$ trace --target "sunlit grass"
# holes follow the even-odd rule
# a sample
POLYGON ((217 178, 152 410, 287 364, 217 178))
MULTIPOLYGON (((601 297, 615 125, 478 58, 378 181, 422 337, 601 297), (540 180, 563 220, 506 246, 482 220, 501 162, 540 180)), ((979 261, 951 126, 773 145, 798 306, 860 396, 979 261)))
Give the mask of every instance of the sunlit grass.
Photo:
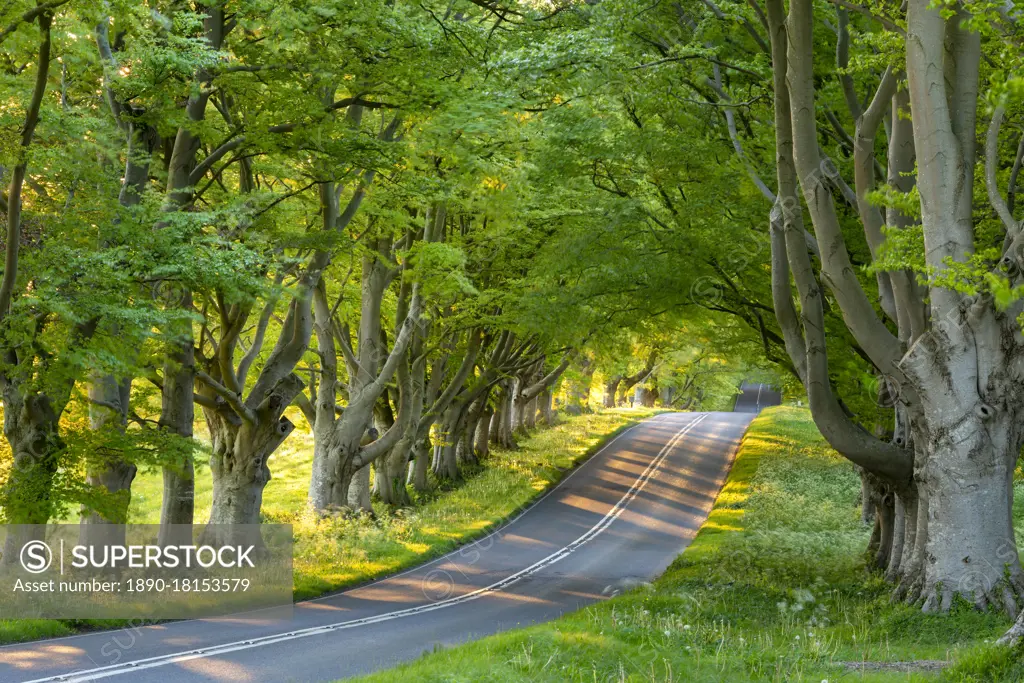
MULTIPOLYGON (((375 505, 375 517, 361 515, 342 518, 320 519, 307 508, 307 489, 311 472, 313 443, 311 433, 296 430, 269 461, 272 477, 264 494, 263 521, 293 524, 295 534, 294 579, 296 599, 303 599, 365 582, 416 565, 483 534, 525 506, 553 484, 611 434, 659 411, 638 408, 605 410, 598 413, 565 418, 553 428, 540 428, 528 437, 520 437, 519 450, 494 449, 485 463, 458 485, 422 497, 413 508, 392 511, 383 506, 375 505)), ((71 634, 83 628, 119 626, 122 622, 78 620, 0 620, 0 643, 71 634)), ((130 520, 135 523, 159 523, 162 483, 159 471, 141 472, 134 481, 130 520)), ((199 466, 196 479, 196 520, 208 519, 213 490, 208 467, 199 466)))
POLYGON ((1003 616, 966 611, 949 616, 925 615, 910 606, 889 604, 889 586, 864 570, 863 554, 870 531, 860 523, 859 478, 852 466, 824 444, 805 410, 780 406, 763 412, 748 431, 724 489, 696 539, 655 584, 571 614, 553 622, 493 636, 467 645, 429 654, 414 663, 357 680, 366 683, 517 681, 543 682, 644 681, 656 682, 831 681, 937 681, 938 672, 853 671, 849 663, 945 660, 965 651, 980 662, 972 671, 1011 671, 1010 677, 950 678, 954 680, 1022 680, 1023 666, 1011 660, 994 662, 975 647, 998 636, 1008 625, 1003 616))

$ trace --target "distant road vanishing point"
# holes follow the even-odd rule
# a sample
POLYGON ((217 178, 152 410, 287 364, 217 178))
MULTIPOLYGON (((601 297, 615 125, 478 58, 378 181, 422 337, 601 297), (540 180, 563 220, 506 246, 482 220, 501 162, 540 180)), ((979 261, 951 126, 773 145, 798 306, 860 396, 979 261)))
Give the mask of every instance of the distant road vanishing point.
POLYGON ((284 621, 256 613, 213 619, 182 621, 0 647, 0 680, 9 683, 75 682, 113 680, 126 683, 267 682, 322 683, 402 663, 435 648, 453 645, 504 630, 552 619, 658 576, 694 538, 724 481, 740 440, 756 409, 742 412, 752 395, 755 409, 767 405, 768 388, 745 387, 735 413, 665 413, 639 423, 614 438, 531 507, 487 537, 412 570, 340 593, 296 604, 291 619, 284 621))
POLYGON ((753 413, 758 413, 766 407, 777 405, 781 404, 781 393, 766 384, 743 382, 740 387, 741 393, 737 397, 734 407, 734 412, 753 413))

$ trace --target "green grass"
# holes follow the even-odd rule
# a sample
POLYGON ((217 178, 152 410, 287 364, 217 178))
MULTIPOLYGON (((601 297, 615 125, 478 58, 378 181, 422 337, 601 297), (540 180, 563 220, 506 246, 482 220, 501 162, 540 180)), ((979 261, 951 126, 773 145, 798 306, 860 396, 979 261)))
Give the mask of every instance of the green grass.
MULTIPOLYGON (((416 565, 480 536, 518 511, 555 482, 611 435, 660 411, 644 409, 614 409, 564 419, 552 428, 540 429, 520 441, 520 449, 513 451, 495 449, 485 463, 461 483, 422 498, 414 508, 392 511, 377 505, 375 518, 363 515, 344 518, 319 519, 307 508, 306 497, 311 470, 313 445, 310 433, 296 431, 269 460, 272 478, 265 491, 263 511, 264 522, 292 523, 295 533, 294 582, 297 601, 358 584, 416 565)), ((72 634, 84 629, 122 626, 125 622, 110 620, 0 620, 0 643, 21 641, 72 634)), ((160 472, 141 472, 132 485, 131 523, 159 523, 162 483, 160 472)), ((212 484, 207 467, 201 467, 196 476, 196 520, 208 519, 212 495, 212 484)))
POLYGON ((1024 680, 1020 659, 994 653, 983 644, 1003 633, 1009 623, 1000 615, 961 611, 949 616, 925 615, 910 606, 889 604, 889 586, 864 570, 863 553, 870 531, 859 522, 859 478, 850 465, 824 444, 805 409, 780 407, 765 411, 750 427, 726 484, 708 520, 688 550, 650 588, 640 589, 544 624, 493 636, 470 644, 433 653, 407 665, 358 679, 361 683, 493 681, 567 682, 622 681, 832 681, 933 681, 942 675, 934 672, 852 671, 844 663, 944 660, 963 653, 963 661, 945 675, 948 680, 1024 680))

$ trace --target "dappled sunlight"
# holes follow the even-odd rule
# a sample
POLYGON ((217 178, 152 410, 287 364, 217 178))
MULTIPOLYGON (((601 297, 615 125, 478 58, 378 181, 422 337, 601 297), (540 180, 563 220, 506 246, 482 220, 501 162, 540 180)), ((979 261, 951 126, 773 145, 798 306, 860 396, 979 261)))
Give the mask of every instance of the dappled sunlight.
POLYGON ((429 544, 421 542, 401 542, 401 545, 408 551, 418 554, 422 554, 427 552, 431 549, 429 544))
POLYGON ((742 531, 743 527, 738 524, 733 524, 725 523, 721 517, 716 515, 716 516, 706 521, 702 527, 702 529, 706 529, 724 531, 742 531))
POLYGON ((488 594, 489 599, 495 599, 507 606, 508 605, 552 605, 557 604, 549 600, 517 592, 499 591, 495 591, 488 594))
POLYGON ((574 597, 584 601, 599 601, 608 599, 607 595, 600 593, 590 592, 575 590, 563 590, 560 592, 564 595, 574 597))
POLYGON ((556 640, 562 644, 571 645, 575 645, 584 644, 597 647, 603 647, 607 645, 608 639, 602 634, 596 634, 591 632, 581 631, 558 631, 555 635, 556 640))
POLYGON ((610 506, 606 501, 597 500, 591 497, 585 497, 573 494, 566 494, 559 497, 559 502, 567 506, 586 511, 602 514, 606 513, 610 506))
POLYGON ((42 662, 57 658, 68 657, 85 654, 83 649, 62 644, 45 644, 32 650, 18 650, 6 651, 0 650, 0 672, 7 667, 22 670, 28 670, 42 662))
MULTIPOLYGON (((243 665, 218 658, 212 667, 206 659, 195 659, 178 662, 173 666, 183 670, 195 672, 202 675, 204 680, 232 682, 260 681, 259 672, 243 665)), ((173 679, 174 673, 168 675, 173 679)))
POLYGON ((512 533, 504 533, 502 536, 502 542, 525 546, 547 548, 553 547, 552 543, 533 538, 530 538, 512 533))

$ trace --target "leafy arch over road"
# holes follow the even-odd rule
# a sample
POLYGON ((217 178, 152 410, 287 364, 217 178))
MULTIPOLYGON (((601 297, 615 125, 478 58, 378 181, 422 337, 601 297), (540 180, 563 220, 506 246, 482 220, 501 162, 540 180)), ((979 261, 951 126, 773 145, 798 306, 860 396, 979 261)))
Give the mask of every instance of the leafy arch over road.
POLYGON ((722 404, 740 376, 769 380, 808 394, 816 422, 834 447, 865 470, 866 493, 877 509, 877 561, 904 597, 941 611, 957 596, 1017 612, 1024 584, 1009 523, 1009 482, 1019 451, 1019 245, 1020 99, 1012 12, 964 2, 935 7, 922 0, 896 12, 867 6, 861 14, 815 0, 756 2, 389 2, 227 0, 153 3, 15 0, 0 11, 0 162, 5 260, 0 289, 0 368, 7 444, 3 510, 8 521, 46 521, 84 504, 89 525, 122 524, 138 466, 163 468, 165 524, 193 522, 195 427, 209 435, 215 521, 258 522, 272 455, 302 419, 314 433, 316 454, 308 499, 319 515, 370 507, 371 495, 394 507, 481 464, 491 442, 514 446, 516 432, 553 419, 554 399, 584 411, 599 387, 611 406, 627 398, 692 408, 722 404))

